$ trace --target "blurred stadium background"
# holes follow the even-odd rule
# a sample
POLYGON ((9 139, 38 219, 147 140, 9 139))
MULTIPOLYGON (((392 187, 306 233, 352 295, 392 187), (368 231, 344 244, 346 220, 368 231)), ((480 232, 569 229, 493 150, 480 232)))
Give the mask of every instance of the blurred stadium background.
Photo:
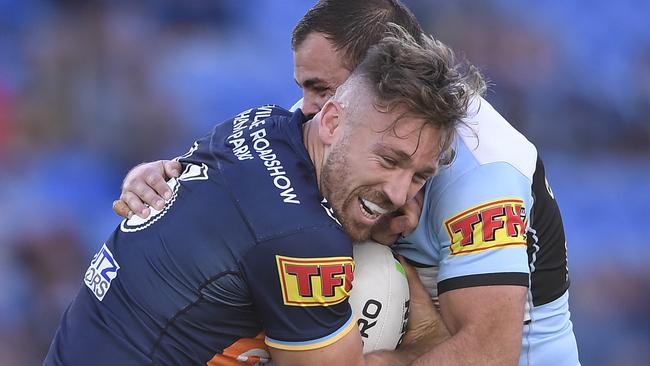
MULTIPOLYGON (((213 124, 253 105, 271 103, 290 107, 301 95, 293 81, 289 32, 313 1, 283 0, 218 1, 214 0, 154 1, 0 0, 0 365, 40 365, 62 312, 78 289, 92 253, 120 220, 111 211, 111 202, 118 196, 122 177, 136 163, 182 154, 195 138, 207 132, 213 124)), ((650 2, 643 0, 540 1, 530 2, 503 0, 475 1, 405 0, 427 30, 479 65, 492 83, 486 98, 536 144, 545 158, 549 180, 560 203, 565 222, 570 257, 572 314, 583 365, 643 365, 650 355, 650 248, 645 231, 650 223, 650 21, 650 2)))

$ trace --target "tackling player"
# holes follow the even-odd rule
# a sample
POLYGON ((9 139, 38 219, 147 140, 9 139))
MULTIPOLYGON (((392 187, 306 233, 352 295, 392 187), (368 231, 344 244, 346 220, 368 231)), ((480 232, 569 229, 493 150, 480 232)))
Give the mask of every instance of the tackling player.
MULTIPOLYGON (((271 105, 250 109, 221 124, 179 158, 184 172, 169 183, 172 194, 166 206, 144 218, 136 217, 123 221, 93 258, 84 278, 85 285, 64 315, 44 365, 177 365, 200 364, 222 365, 266 363, 265 342, 276 365, 320 365, 407 364, 444 337, 444 327, 432 327, 430 320, 416 325, 421 334, 411 334, 412 343, 399 351, 371 353, 364 360, 360 335, 347 300, 353 277, 352 241, 367 239, 374 224, 384 215, 392 213, 417 193, 437 168, 438 157, 453 138, 455 126, 465 114, 468 103, 482 77, 477 73, 460 74, 446 46, 422 35, 418 42, 397 26, 392 33, 371 49, 360 65, 310 122, 300 111, 293 113, 271 105)), ((413 309, 415 317, 434 314, 429 301, 427 308, 413 309)))
MULTIPOLYGON (((414 364, 549 365, 579 365, 578 354, 568 306, 568 276, 564 230, 558 207, 545 175, 543 163, 535 147, 518 132, 483 99, 477 97, 471 105, 468 119, 457 131, 457 138, 439 174, 427 182, 424 195, 411 202, 405 214, 386 223, 373 237, 381 242, 392 243, 398 234, 412 232, 421 209, 418 226, 410 235, 399 240, 397 250, 418 266, 420 275, 434 297, 439 298, 442 315, 453 336, 421 358, 414 364)), ((345 79, 369 46, 381 36, 383 25, 390 21, 402 25, 414 35, 422 32, 413 15, 395 0, 350 1, 323 0, 308 12, 294 29, 293 39, 295 79, 305 92, 301 107, 306 114, 316 113, 345 79)), ((163 174, 172 174, 175 164, 168 162, 157 162, 135 168, 125 179, 121 199, 114 206, 117 213, 125 216, 130 208, 139 215, 148 210, 139 199, 154 205, 166 191, 163 174)))

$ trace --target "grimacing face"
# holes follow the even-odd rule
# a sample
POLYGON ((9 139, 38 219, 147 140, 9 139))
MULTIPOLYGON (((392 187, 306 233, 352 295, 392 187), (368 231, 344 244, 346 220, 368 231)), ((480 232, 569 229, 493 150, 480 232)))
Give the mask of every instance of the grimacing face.
POLYGON ((303 104, 301 110, 309 118, 313 117, 323 106, 328 99, 333 96, 337 88, 347 79, 351 72, 345 66, 339 54, 334 48, 329 40, 328 41, 322 33, 314 32, 308 35, 305 39, 294 51, 294 79, 303 92, 303 104))
MULTIPOLYGON (((320 190, 333 209, 337 218, 353 241, 362 241, 370 238, 370 231, 383 215, 391 213, 401 207, 420 190, 428 178, 434 175, 437 169, 438 141, 438 130, 430 125, 425 125, 422 119, 405 116, 396 121, 403 111, 401 107, 389 112, 379 112, 370 101, 366 100, 350 108, 341 106, 343 113, 339 113, 340 125, 337 135, 329 147, 320 173, 320 190)), ((328 101, 321 112, 322 119, 326 117, 337 101, 328 101)))

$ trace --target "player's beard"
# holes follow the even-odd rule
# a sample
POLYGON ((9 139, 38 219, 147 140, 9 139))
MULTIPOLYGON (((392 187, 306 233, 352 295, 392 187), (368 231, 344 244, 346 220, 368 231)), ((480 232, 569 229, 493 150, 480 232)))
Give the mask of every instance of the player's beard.
POLYGON ((369 239, 372 226, 365 225, 353 219, 353 214, 359 205, 358 197, 362 197, 373 200, 374 202, 381 203, 386 207, 390 207, 390 202, 386 196, 367 187, 355 187, 350 179, 353 175, 349 162, 348 148, 349 140, 345 137, 342 141, 332 146, 330 153, 325 161, 321 170, 321 192, 328 201, 336 217, 352 240, 356 242, 364 241, 369 239))

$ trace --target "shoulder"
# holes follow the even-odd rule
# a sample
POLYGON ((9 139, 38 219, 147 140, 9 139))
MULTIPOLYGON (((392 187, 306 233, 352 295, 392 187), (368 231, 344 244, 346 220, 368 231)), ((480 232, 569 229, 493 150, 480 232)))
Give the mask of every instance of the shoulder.
POLYGON ((469 115, 457 131, 458 138, 455 144, 456 152, 459 159, 453 163, 458 165, 465 164, 464 168, 474 165, 482 165, 494 163, 506 163, 531 180, 535 170, 537 157, 537 149, 525 136, 518 131, 485 100, 477 97, 470 106, 469 115), (465 160, 461 158, 465 155, 465 160))
POLYGON ((273 257, 277 257, 292 258, 296 259, 301 258, 309 262, 317 261, 321 259, 328 261, 334 258, 347 258, 352 257, 352 243, 350 239, 341 228, 336 226, 325 223, 318 226, 310 226, 299 228, 293 231, 282 234, 269 237, 259 242, 255 249, 247 256, 251 258, 261 258, 266 257, 265 253, 273 257))
POLYGON ((251 290, 253 302, 260 317, 266 334, 266 343, 275 348, 294 350, 302 350, 320 348, 345 335, 355 324, 348 301, 349 294, 352 288, 354 261, 352 257, 352 242, 341 230, 331 226, 307 227, 292 233, 271 238, 260 243, 246 254, 240 263, 248 286, 251 290))
POLYGON ((305 227, 329 224, 330 220, 321 204, 321 197, 312 163, 302 141, 302 125, 305 119, 300 111, 293 113, 275 106, 264 106, 244 111, 223 126, 217 126, 211 137, 210 145, 213 163, 239 210, 258 240, 262 241, 268 238, 300 230, 305 227))
POLYGON ((537 151, 534 145, 530 142, 512 126, 485 100, 477 99, 472 103, 470 117, 460 129, 453 147, 453 153, 449 164, 441 166, 439 174, 430 180, 426 185, 427 201, 436 205, 436 212, 440 212, 446 207, 453 211, 482 204, 489 201, 512 197, 527 200, 531 193, 531 187, 537 164, 537 151))

